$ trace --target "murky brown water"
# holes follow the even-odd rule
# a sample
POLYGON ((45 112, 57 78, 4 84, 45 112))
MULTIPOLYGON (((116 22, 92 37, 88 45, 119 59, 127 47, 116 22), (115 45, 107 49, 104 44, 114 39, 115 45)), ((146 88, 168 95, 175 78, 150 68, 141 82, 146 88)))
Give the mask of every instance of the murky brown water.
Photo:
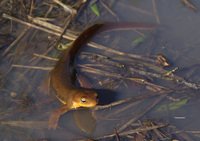
MULTIPOLYGON (((93 134, 89 135, 79 129, 76 124, 83 126, 80 122, 88 121, 88 117, 73 111, 68 112, 60 118, 57 130, 47 130, 47 124, 50 113, 62 104, 52 95, 44 95, 40 90, 41 85, 49 73, 51 68, 46 67, 52 67, 57 62, 32 55, 35 53, 57 58, 62 51, 57 51, 52 45, 57 36, 30 28, 25 31, 27 27, 22 24, 8 21, 3 23, 0 27, 0 34, 10 34, 11 37, 6 36, 10 43, 24 32, 25 33, 1 59, 0 70, 1 79, 0 88, 0 109, 1 113, 0 140, 32 140, 36 139, 59 140, 76 140, 89 138, 91 137, 96 138, 112 134, 114 134, 113 126, 120 133, 125 131, 141 127, 140 121, 147 127, 147 119, 151 119, 155 125, 163 125, 167 122, 169 125, 158 129, 162 135, 158 136, 158 132, 154 130, 148 131, 149 137, 147 136, 145 131, 141 132, 149 139, 154 138, 162 140, 176 139, 199 140, 199 133, 200 129, 199 120, 199 91, 189 87, 184 84, 180 85, 168 80, 138 74, 130 70, 130 67, 137 68, 141 71, 161 74, 165 70, 170 71, 177 67, 180 69, 174 73, 187 81, 196 84, 200 83, 199 66, 200 59, 199 54, 199 37, 200 33, 199 28, 200 18, 199 20, 200 12, 194 12, 185 6, 178 0, 155 0, 158 19, 156 18, 152 0, 120 0, 114 2, 110 8, 116 15, 109 13, 102 4, 110 5, 110 2, 104 1, 97 1, 96 3, 101 12, 99 17, 92 13, 89 4, 86 4, 80 13, 73 22, 71 28, 78 27, 82 30, 78 25, 86 25, 101 21, 116 21, 155 23, 159 23, 165 27, 165 30, 144 31, 140 30, 140 33, 132 31, 111 32, 100 35, 92 39, 92 41, 116 50, 132 54, 142 55, 148 58, 155 59, 157 54, 162 54, 169 60, 171 66, 163 69, 154 63, 147 63, 152 65, 154 69, 149 69, 149 67, 142 63, 128 59, 128 55, 122 56, 103 50, 94 49, 86 46, 83 51, 100 54, 112 58, 113 60, 127 64, 128 69, 115 67, 105 62, 95 62, 91 63, 87 58, 83 60, 77 60, 77 65, 89 64, 90 67, 106 71, 97 75, 97 70, 92 73, 82 67, 78 67, 78 72, 89 78, 93 88, 99 93, 100 101, 100 106, 121 100, 136 97, 137 99, 113 106, 102 109, 92 109, 96 118, 96 124, 93 120, 90 127, 82 127, 86 130, 93 130, 93 134), (132 77, 143 78, 147 83, 146 85, 137 83, 132 80, 123 79, 119 79, 117 75, 122 75, 127 78, 132 77), (142 36, 141 34, 148 36, 143 42, 135 46, 130 45, 132 42, 142 36), (13 65, 19 65, 28 66, 43 67, 50 70, 28 68, 10 67, 13 65), (172 90, 166 93, 165 88, 172 90), (159 94, 159 89, 163 94, 159 94), (78 118, 85 119, 84 121, 78 118), (157 95, 152 96, 148 94, 157 95)), ((56 19, 56 15, 61 11, 59 5, 50 13, 49 18, 55 19, 52 23, 64 26, 64 20, 66 16, 62 10, 63 18, 56 19)), ((37 1, 36 7, 34 12, 35 16, 43 17, 49 6, 41 4, 44 1, 37 1), (39 11, 43 10, 42 15, 39 11)), ((134 137, 139 139, 139 135, 133 134, 120 136, 125 140, 130 140, 134 137)), ((5 53, 9 43, 0 48, 1 55, 5 53)), ((99 140, 116 140, 115 136, 99 140)), ((192 1, 199 8, 200 2, 192 1)), ((66 43, 66 39, 60 42, 66 43)))

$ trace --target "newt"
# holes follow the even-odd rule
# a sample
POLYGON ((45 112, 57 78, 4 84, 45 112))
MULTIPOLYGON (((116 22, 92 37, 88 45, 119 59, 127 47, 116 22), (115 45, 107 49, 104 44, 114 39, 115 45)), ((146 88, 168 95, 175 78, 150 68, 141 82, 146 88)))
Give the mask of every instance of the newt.
POLYGON ((55 66, 51 73, 50 78, 50 82, 55 93, 57 97, 64 105, 56 109, 55 110, 50 116, 49 123, 49 129, 52 129, 50 128, 56 129, 58 123, 59 117, 68 111, 80 107, 92 107, 99 103, 97 102, 99 101, 97 93, 91 90, 87 89, 81 89, 76 86, 73 81, 74 81, 73 76, 74 78, 74 61, 77 54, 83 45, 87 43, 89 39, 100 33, 104 32, 121 30, 140 29, 150 30, 162 27, 156 24, 144 23, 127 22, 123 22, 115 23, 109 22, 107 23, 95 24, 87 29, 82 33, 80 35, 73 43, 69 48, 69 49, 65 51, 55 66))

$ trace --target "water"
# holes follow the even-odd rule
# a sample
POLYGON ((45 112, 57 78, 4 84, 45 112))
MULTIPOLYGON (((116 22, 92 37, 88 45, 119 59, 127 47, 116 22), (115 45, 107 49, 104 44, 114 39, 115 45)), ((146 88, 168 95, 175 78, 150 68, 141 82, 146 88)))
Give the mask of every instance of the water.
MULTIPOLYGON (((169 88, 173 88, 174 92, 168 93, 170 97, 159 99, 159 96, 153 97, 146 95, 151 94, 157 94, 150 89, 153 86, 147 87, 147 85, 139 84, 129 80, 82 72, 80 67, 78 71, 88 77, 93 85, 94 89, 99 89, 100 103, 102 105, 112 102, 143 95, 149 98, 142 98, 100 110, 95 111, 96 121, 96 128, 93 135, 89 135, 80 130, 75 124, 73 117, 74 111, 68 112, 62 116, 59 121, 59 127, 56 131, 51 130, 47 130, 47 125, 39 122, 43 121, 47 121, 51 112, 62 104, 57 99, 51 99, 54 95, 44 95, 38 90, 50 71, 21 68, 13 68, 8 71, 12 64, 34 66, 53 67, 56 62, 45 59, 41 60, 33 55, 33 53, 43 54, 51 45, 51 39, 56 37, 34 29, 29 29, 25 35, 18 41, 10 52, 1 60, 1 70, 0 74, 5 76, 1 78, 1 124, 6 123, 5 121, 35 121, 26 129, 24 124, 16 127, 12 125, 1 125, 1 140, 31 140, 35 139, 64 140, 70 140, 83 139, 91 137, 95 138, 114 133, 113 126, 117 131, 129 121, 138 116, 141 122, 145 123, 149 118, 156 124, 162 124, 166 122, 170 125, 159 130, 166 135, 162 138, 190 139, 199 140, 199 134, 190 133, 189 131, 199 131, 199 90, 187 89, 182 85, 175 84, 175 83, 157 78, 148 77, 134 74, 127 70, 109 66, 110 67, 101 66, 97 68, 107 72, 109 71, 116 74, 121 74, 127 77, 133 76, 143 78, 152 84, 159 85, 169 88), (187 100, 187 102, 178 107, 175 100, 187 100), (184 129, 186 135, 173 133, 184 129), (35 126, 38 122, 41 127, 35 126), (157 102, 157 105, 150 107, 157 102), (106 84, 101 86, 100 83, 106 84), (177 92, 174 89, 179 89, 177 92)), ((175 74, 185 78, 188 82, 199 83, 200 79, 199 74, 199 37, 200 31, 198 30, 200 21, 199 16, 199 12, 194 13, 192 10, 184 6, 181 1, 167 0, 155 1, 157 13, 161 24, 166 29, 155 31, 140 31, 149 37, 144 42, 134 47, 130 44, 136 39, 142 36, 132 31, 112 32, 101 35, 91 40, 93 41, 112 48, 119 51, 155 58, 155 55, 162 54, 173 64, 165 70, 171 70, 177 67, 181 68, 175 74)), ((86 25, 91 22, 96 21, 116 21, 120 18, 120 21, 132 21, 150 23, 157 23, 153 7, 152 1, 148 0, 128 0, 122 0, 114 2, 110 9, 119 17, 114 16, 102 7, 101 2, 97 1, 97 6, 99 7, 101 16, 99 18, 90 12, 85 18, 85 12, 90 11, 88 3, 79 15, 75 20, 75 23, 86 25)), ((122 59, 118 55, 105 51, 94 49, 88 47, 89 52, 97 53, 117 59, 124 63, 131 64, 131 61, 122 59)), ((14 26, 11 35, 17 37, 22 31, 23 25, 13 22, 14 26)), ((128 126, 126 130, 140 126, 137 121, 128 126)), ((62 51, 51 50, 47 56, 56 55, 62 51)), ((149 134, 151 138, 159 138, 152 130, 149 134)), ((199 8, 200 1, 193 1, 193 4, 199 8)), ((76 64, 90 63, 78 60, 76 64)), ((124 140, 132 140, 127 135, 124 140)), ((107 138, 101 140, 112 140, 115 138, 107 138)), ((142 67, 145 71, 149 71, 147 67, 142 67)), ((1 27, 2 32, 5 33, 3 29, 4 23, 1 27)), ((0 49, 5 52, 6 47, 0 49)))

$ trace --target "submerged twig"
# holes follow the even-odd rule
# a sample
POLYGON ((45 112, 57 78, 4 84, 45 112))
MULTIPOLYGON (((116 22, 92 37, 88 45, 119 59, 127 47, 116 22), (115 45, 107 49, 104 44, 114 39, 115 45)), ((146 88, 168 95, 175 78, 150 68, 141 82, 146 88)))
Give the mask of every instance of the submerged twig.
MULTIPOLYGON (((131 58, 123 57, 117 57, 112 59, 102 55, 89 53, 85 53, 85 54, 89 54, 89 57, 86 58, 94 58, 95 61, 95 59, 98 61, 103 62, 107 64, 112 65, 119 68, 126 68, 126 69, 144 76, 149 77, 149 76, 151 77, 163 79, 168 81, 172 81, 186 86, 197 90, 200 89, 200 85, 194 83, 188 82, 181 77, 174 74, 173 73, 178 69, 176 68, 170 71, 167 71, 151 63, 143 62, 145 61, 136 60, 131 58), (159 73, 156 73, 148 72, 143 70, 137 69, 129 65, 127 67, 125 63, 116 62, 115 60, 126 61, 131 61, 133 65, 134 64, 139 64, 147 67, 152 70, 153 70, 159 73)), ((138 78, 140 79, 133 78, 129 77, 131 78, 126 78, 126 79, 132 80, 139 83, 146 84, 153 86, 157 86, 156 85, 145 81, 144 79, 138 78)), ((89 71, 84 69, 84 71, 90 72, 89 71)), ((121 76, 118 78, 122 78, 121 76)), ((161 87, 159 88, 163 88, 165 87, 161 87)), ((91 70, 90 73, 92 73, 91 70)), ((114 76, 116 75, 111 75, 114 76)), ((95 73, 94 71, 93 73, 95 73)))
MULTIPOLYGON (((117 110, 115 111, 117 112, 112 112, 105 116, 104 118, 106 118, 106 119, 112 116, 114 116, 120 113, 121 112, 122 112, 128 109, 129 108, 130 108, 143 102, 145 101, 143 100, 147 97, 144 97, 148 95, 143 95, 139 98, 137 98, 142 100, 139 100, 132 102, 126 106, 122 108, 120 108, 117 110)), ((135 99, 133 100, 136 100, 136 97, 134 97, 135 99)), ((153 96, 152 94, 151 98, 153 96)), ((150 98, 150 95, 149 96, 150 98)))
POLYGON ((17 38, 18 39, 14 39, 16 40, 8 47, 7 48, 1 55, 0 58, 1 58, 7 54, 18 41, 23 37, 28 30, 29 29, 31 28, 28 27, 22 32, 21 33, 17 38))
POLYGON ((160 96, 153 101, 152 104, 142 111, 140 113, 136 114, 136 116, 130 120, 119 129, 118 128, 118 132, 121 132, 122 131, 128 126, 132 123, 134 122, 148 111, 151 109, 158 103, 168 95, 169 94, 164 94, 160 96))
POLYGON ((97 44, 93 42, 88 42, 90 43, 86 44, 94 48, 102 50, 113 53, 118 55, 125 56, 132 58, 143 60, 147 61, 154 62, 154 60, 143 56, 141 55, 132 54, 123 52, 122 51, 118 51, 102 45, 97 44))
POLYGON ((60 59, 50 57, 43 55, 35 53, 32 54, 35 55, 35 56, 47 59, 55 61, 58 61, 60 59))
POLYGON ((87 72, 99 75, 103 76, 107 76, 117 78, 119 79, 124 77, 120 74, 112 73, 105 71, 93 68, 78 64, 80 65, 77 66, 82 67, 80 70, 80 71, 87 72))
POLYGON ((109 11, 107 12, 109 12, 115 17, 116 17, 118 22, 119 22, 119 18, 108 6, 101 1, 100 0, 101 5, 106 9, 109 11))
POLYGON ((72 14, 77 14, 77 10, 72 8, 72 7, 67 5, 63 3, 58 0, 52 0, 61 6, 67 11, 68 11, 72 14))
MULTIPOLYGON (((162 124, 161 124, 154 126, 151 127, 143 126, 136 129, 126 131, 122 132, 117 133, 119 134, 117 135, 122 136, 133 134, 135 133, 147 131, 159 128, 169 125, 166 123, 162 124)), ((115 136, 115 134, 110 134, 112 135, 108 135, 96 138, 96 139, 100 139, 107 138, 115 136)))
POLYGON ((189 8, 193 10, 195 12, 197 12, 198 9, 191 3, 190 4, 189 0, 181 0, 181 2, 189 8))
POLYGON ((119 136, 117 132, 115 127, 112 129, 114 130, 117 141, 121 141, 119 139, 119 136))
POLYGON ((160 24, 160 20, 158 15, 156 7, 155 0, 152 0, 154 12, 156 19, 157 23, 160 24))
POLYGON ((33 129, 41 129, 48 128, 48 121, 1 121, 0 124, 2 125, 6 125, 18 127, 33 129))
POLYGON ((18 65, 14 65, 13 63, 12 67, 23 68, 35 69, 44 70, 48 70, 48 71, 53 69, 53 67, 45 67, 31 66, 18 65))
POLYGON ((119 79, 130 80, 135 82, 141 84, 153 87, 158 91, 160 91, 162 89, 168 89, 162 86, 151 83, 144 79, 136 77, 126 77, 120 74, 114 73, 109 72, 101 70, 86 66, 78 64, 80 65, 77 66, 82 67, 81 69, 80 67, 80 71, 84 72, 91 73, 102 76, 107 76, 119 79))
POLYGON ((90 109, 94 110, 92 111, 97 111, 98 110, 107 108, 118 105, 124 103, 129 102, 133 100, 137 100, 151 97, 158 95, 166 95, 171 92, 173 91, 171 90, 167 90, 169 91, 162 91, 151 94, 147 94, 139 96, 134 97, 121 100, 114 102, 111 103, 106 105, 100 106, 96 106, 90 109))
POLYGON ((131 5, 127 5, 122 1, 118 1, 118 5, 121 6, 119 7, 123 9, 124 8, 131 10, 135 13, 136 12, 141 13, 148 16, 154 16, 152 15, 154 14, 149 11, 147 11, 136 6, 131 5))
MULTIPOLYGON (((26 25, 40 30, 54 35, 59 36, 61 35, 61 33, 50 30, 36 25, 26 22, 14 17, 9 15, 5 13, 3 13, 3 17, 17 22, 21 23, 26 25)), ((65 35, 67 34, 63 35, 63 38, 71 40, 75 40, 75 38, 67 35, 65 35)))

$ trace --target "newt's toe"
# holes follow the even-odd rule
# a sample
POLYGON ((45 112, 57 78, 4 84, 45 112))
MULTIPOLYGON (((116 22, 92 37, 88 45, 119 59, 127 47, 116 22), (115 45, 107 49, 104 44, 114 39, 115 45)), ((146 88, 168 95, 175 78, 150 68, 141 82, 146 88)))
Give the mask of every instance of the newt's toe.
POLYGON ((55 130, 56 130, 57 124, 58 123, 49 122, 49 125, 48 130, 52 129, 55 130))
POLYGON ((53 129, 55 130, 58 124, 58 119, 60 119, 56 116, 58 115, 52 114, 49 120, 49 125, 48 130, 53 129))

